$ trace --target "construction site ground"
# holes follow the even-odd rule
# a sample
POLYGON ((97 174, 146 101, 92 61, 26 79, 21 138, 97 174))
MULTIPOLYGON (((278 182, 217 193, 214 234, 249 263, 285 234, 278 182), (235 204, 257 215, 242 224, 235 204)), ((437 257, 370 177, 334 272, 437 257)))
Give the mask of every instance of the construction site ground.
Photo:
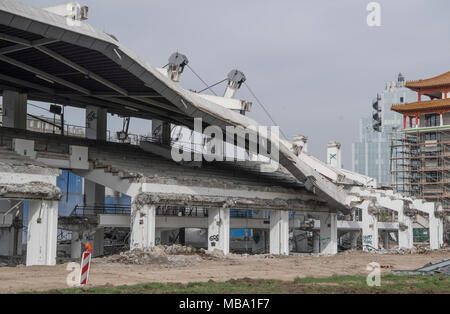
MULTIPOLYGON (((299 278, 328 278, 334 276, 355 276, 363 280, 369 272, 366 268, 369 263, 376 262, 381 265, 382 275, 390 277, 391 270, 411 270, 419 268, 428 263, 450 258, 450 250, 446 250, 415 253, 391 254, 367 253, 359 251, 348 251, 332 256, 321 256, 305 255, 299 256, 243 255, 232 255, 228 257, 200 254, 178 254, 176 259, 167 258, 162 254, 143 262, 139 255, 131 254, 119 255, 110 257, 93 259, 89 277, 88 287, 104 287, 108 288, 129 285, 156 283, 174 283, 180 285, 193 282, 216 283, 242 283, 242 279, 252 286, 260 286, 261 279, 270 279, 291 282, 299 278)), ((68 288, 66 281, 69 272, 65 263, 56 266, 10 267, 0 267, 0 293, 14 293, 28 291, 36 291, 62 289, 68 288)), ((437 284, 440 288, 436 291, 424 289, 419 292, 445 292, 450 293, 450 282, 447 276, 438 276, 437 284)), ((410 279, 408 284, 414 293, 414 280, 410 279)), ((300 289, 292 288, 292 292, 307 292, 300 289)), ((354 292, 367 292, 355 289, 354 292)), ((290 292, 284 290, 280 292, 290 292)))

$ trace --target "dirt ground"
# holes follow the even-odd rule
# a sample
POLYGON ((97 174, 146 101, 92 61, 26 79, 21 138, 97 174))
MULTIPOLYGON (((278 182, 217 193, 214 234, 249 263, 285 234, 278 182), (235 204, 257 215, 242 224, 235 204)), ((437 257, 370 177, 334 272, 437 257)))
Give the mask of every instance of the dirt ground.
MULTIPOLYGON (((213 260, 206 260, 196 264, 184 266, 144 265, 129 265, 114 263, 108 263, 101 259, 94 259, 91 267, 88 286, 113 285, 127 285, 154 282, 179 282, 184 283, 196 281, 201 282, 212 280, 217 281, 224 281, 243 278, 291 280, 297 277, 328 277, 334 275, 362 275, 367 274, 366 265, 372 262, 378 262, 384 272, 389 272, 393 269, 416 269, 430 262, 438 261, 444 258, 450 258, 450 251, 438 251, 425 254, 392 255, 388 254, 375 254, 360 252, 347 252, 332 256, 304 256, 272 257, 244 256, 213 260)), ((11 293, 24 291, 43 290, 67 288, 66 278, 69 273, 65 264, 52 267, 37 266, 33 267, 0 267, 0 293, 11 293)))

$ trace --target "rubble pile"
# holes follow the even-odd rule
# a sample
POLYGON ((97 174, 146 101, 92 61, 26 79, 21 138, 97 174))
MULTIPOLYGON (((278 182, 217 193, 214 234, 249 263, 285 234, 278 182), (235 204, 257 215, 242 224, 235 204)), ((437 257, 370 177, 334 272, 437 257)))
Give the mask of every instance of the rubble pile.
POLYGON ((119 254, 108 256, 101 259, 101 262, 106 263, 118 263, 132 265, 156 265, 177 266, 190 265, 198 263, 204 260, 198 255, 204 253, 203 251, 194 248, 178 245, 164 246, 160 245, 148 250, 135 249, 131 251, 126 251, 119 254))

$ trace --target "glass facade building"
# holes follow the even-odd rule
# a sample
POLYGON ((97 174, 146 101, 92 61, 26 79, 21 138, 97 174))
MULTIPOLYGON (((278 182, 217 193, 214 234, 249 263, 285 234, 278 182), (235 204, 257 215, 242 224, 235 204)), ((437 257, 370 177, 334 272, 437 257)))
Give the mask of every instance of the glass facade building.
POLYGON ((401 130, 403 123, 403 118, 401 114, 391 111, 392 104, 399 104, 409 102, 413 102, 417 100, 417 93, 405 87, 405 79, 400 73, 396 81, 387 82, 384 91, 379 94, 374 102, 378 104, 379 111, 379 115, 381 122, 380 132, 374 130, 373 126, 375 121, 372 116, 366 117, 361 119, 359 125, 359 141, 352 144, 352 171, 374 178, 382 185, 389 185, 391 182, 390 168, 391 140, 392 133, 401 130))

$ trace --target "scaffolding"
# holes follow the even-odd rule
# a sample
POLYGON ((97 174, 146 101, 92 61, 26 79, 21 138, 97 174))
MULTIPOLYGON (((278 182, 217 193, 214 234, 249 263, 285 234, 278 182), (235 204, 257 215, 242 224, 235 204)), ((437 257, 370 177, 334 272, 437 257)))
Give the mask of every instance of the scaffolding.
POLYGON ((409 129, 393 133, 391 137, 391 156, 390 160, 391 178, 391 186, 399 192, 414 197, 425 199, 429 201, 441 203, 445 211, 450 211, 450 129, 427 129, 409 129))

